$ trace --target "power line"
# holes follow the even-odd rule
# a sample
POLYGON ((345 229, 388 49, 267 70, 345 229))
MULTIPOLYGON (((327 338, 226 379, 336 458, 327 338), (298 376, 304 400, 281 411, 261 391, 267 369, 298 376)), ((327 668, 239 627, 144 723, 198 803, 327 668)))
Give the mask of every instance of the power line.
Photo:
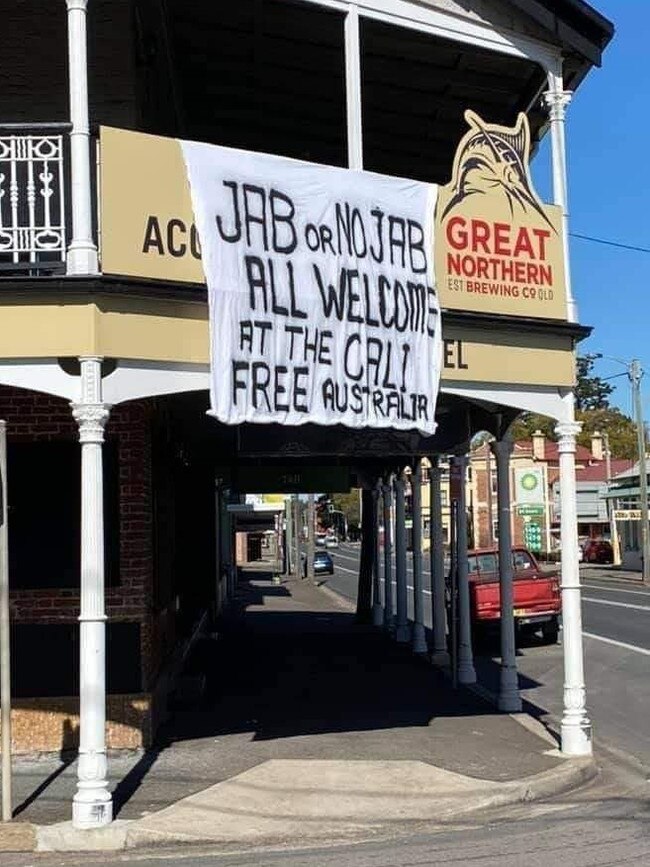
POLYGON ((650 248, 634 245, 625 244, 623 243, 572 232, 570 232, 569 235, 578 239, 622 249, 638 252, 650 254, 650 248))

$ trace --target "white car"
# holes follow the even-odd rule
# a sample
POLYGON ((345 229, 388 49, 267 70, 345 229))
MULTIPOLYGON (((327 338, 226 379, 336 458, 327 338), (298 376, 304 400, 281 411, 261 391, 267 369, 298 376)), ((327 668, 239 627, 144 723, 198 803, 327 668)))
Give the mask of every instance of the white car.
POLYGON ((326 548, 339 548, 339 542, 336 536, 331 535, 326 537, 324 543, 326 548))

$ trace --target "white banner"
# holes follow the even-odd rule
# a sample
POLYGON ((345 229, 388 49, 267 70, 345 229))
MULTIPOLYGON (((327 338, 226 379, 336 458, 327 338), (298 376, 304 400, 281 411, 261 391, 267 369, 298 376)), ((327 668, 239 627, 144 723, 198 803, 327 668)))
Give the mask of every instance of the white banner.
POLYGON ((432 434, 441 362, 440 310, 433 275, 433 229, 437 187, 424 183, 303 162, 280 157, 182 141, 209 295, 211 334, 211 413, 227 425, 251 422, 296 425, 311 422, 321 425, 410 429, 432 434))

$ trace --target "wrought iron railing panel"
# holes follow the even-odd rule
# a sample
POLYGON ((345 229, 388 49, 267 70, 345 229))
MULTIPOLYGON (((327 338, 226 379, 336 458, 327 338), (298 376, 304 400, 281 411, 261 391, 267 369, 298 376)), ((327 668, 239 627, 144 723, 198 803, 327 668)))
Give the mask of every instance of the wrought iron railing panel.
POLYGON ((44 270, 63 270, 66 254, 66 205, 65 146, 68 138, 61 131, 46 130, 41 132, 31 128, 14 129, 14 125, 0 126, 0 273, 25 271, 37 273, 44 270))

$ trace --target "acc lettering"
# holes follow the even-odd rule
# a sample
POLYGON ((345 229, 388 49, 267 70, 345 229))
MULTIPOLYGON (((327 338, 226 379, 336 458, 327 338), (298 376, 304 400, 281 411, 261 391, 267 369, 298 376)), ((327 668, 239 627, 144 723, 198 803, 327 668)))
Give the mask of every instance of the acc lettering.
POLYGON ((143 254, 155 253, 161 256, 169 255, 175 258, 181 258, 189 254, 196 259, 201 259, 201 253, 198 233, 194 224, 190 224, 189 231, 186 223, 178 218, 171 218, 161 224, 159 218, 153 214, 147 218, 142 249, 143 254))

